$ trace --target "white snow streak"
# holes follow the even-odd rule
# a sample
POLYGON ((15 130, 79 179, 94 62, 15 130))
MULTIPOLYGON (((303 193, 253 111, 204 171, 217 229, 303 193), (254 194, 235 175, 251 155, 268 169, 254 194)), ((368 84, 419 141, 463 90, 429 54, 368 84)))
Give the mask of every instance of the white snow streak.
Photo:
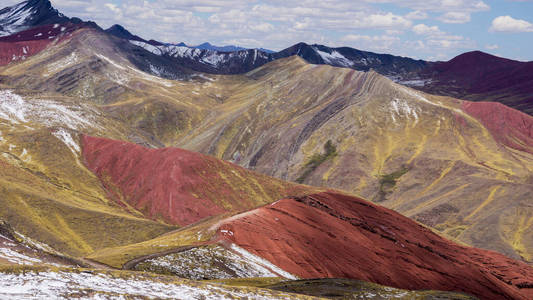
POLYGON ((230 248, 250 263, 253 263, 258 265, 263 266, 271 270, 275 273, 285 278, 294 280, 298 279, 296 276, 283 270, 277 266, 265 259, 255 255, 242 248, 235 244, 232 244, 230 248))
POLYGON ((106 274, 78 273, 61 271, 57 272, 26 272, 18 274, 0 274, 0 298, 19 299, 68 299, 75 295, 77 299, 123 299, 127 296, 136 298, 141 297, 164 299, 232 299, 238 298, 261 299, 272 299, 289 298, 288 294, 267 291, 263 294, 242 291, 214 284, 187 284, 188 280, 181 283, 170 283, 160 282, 135 275, 128 279, 118 278, 106 274), (87 290, 97 292, 87 294, 87 290), (278 296, 271 295, 276 293, 278 296))

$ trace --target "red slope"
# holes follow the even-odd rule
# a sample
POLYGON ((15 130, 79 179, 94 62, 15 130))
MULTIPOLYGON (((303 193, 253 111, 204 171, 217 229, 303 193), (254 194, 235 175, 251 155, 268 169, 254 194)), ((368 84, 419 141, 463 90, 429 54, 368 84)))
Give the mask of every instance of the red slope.
POLYGON ((238 217, 231 218, 218 229, 218 236, 224 240, 235 243, 249 251, 266 259, 285 270, 303 278, 329 277, 358 279, 411 290, 428 289, 437 290, 460 291, 475 295, 484 299, 533 299, 533 268, 523 263, 509 259, 499 253, 461 246, 445 239, 411 220, 395 212, 369 203, 358 198, 332 193, 321 193, 310 196, 281 200, 238 217))
POLYGON ((249 171, 230 163, 205 155, 176 148, 149 149, 131 143, 87 136, 82 136, 83 157, 88 168, 99 177, 109 192, 111 197, 125 207, 131 206, 140 211, 146 216, 153 219, 162 219, 170 224, 188 225, 207 217, 220 214, 228 211, 247 210, 289 195, 297 195, 309 189, 305 187, 288 183, 249 171))
POLYGON ((54 24, 41 26, 24 31, 16 33, 10 36, 0 37, 0 66, 3 66, 15 61, 20 61, 37 54, 43 50, 49 45, 53 43, 62 41, 72 36, 72 33, 83 26, 83 24, 75 24, 67 23, 55 25, 54 24))
POLYGON ((509 147, 522 151, 528 152, 533 154, 533 117, 499 103, 493 102, 472 102, 464 101, 462 104, 462 110, 478 120, 488 129, 497 141, 509 147))

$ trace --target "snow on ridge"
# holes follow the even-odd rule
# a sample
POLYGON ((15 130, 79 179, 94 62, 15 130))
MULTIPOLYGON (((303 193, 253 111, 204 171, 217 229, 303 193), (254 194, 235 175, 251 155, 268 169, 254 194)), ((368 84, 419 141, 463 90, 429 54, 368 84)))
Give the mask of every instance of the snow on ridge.
POLYGON ((338 65, 349 67, 353 66, 354 63, 335 50, 332 51, 332 53, 329 53, 322 51, 315 47, 312 48, 321 56, 321 57, 327 64, 338 65))
POLYGON ((63 142, 73 153, 75 155, 79 154, 81 151, 80 147, 76 141, 75 141, 70 133, 62 128, 52 132, 52 136, 53 135, 63 142))
POLYGON ((4 14, 0 14, 0 20, 5 21, 2 23, 0 23, 0 27, 2 28, 2 32, 0 36, 6 36, 11 34, 15 32, 24 30, 28 27, 24 25, 29 18, 31 18, 34 12, 31 10, 25 10, 21 9, 28 3, 22 2, 12 7, 9 11, 8 9, 4 14))
POLYGON ((163 54, 161 50, 157 47, 144 42, 132 40, 129 40, 130 43, 145 49, 146 50, 152 53, 157 55, 161 55, 163 54))
MULTIPOLYGON (((176 58, 188 58, 194 60, 196 60, 201 63, 217 67, 228 58, 228 54, 219 52, 212 50, 205 50, 183 46, 171 45, 159 46, 155 46, 139 41, 130 40, 130 43, 143 48, 148 51, 152 53, 160 56, 165 55, 176 58)), ((238 52, 233 52, 229 54, 230 58, 238 52)), ((236 55, 242 55, 242 53, 236 55)))

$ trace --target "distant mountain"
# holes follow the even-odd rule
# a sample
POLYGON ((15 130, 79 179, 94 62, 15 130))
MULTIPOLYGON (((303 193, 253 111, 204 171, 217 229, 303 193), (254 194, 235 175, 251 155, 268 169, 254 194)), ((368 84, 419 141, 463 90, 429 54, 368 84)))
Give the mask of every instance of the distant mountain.
POLYGON ((135 41, 138 41, 158 46, 159 45, 163 45, 163 43, 154 40, 150 40, 148 41, 136 35, 134 35, 122 26, 118 24, 116 24, 105 30, 106 33, 110 34, 119 38, 135 41))
POLYGON ((502 58, 478 51, 474 51, 462 54, 446 62, 430 63, 424 68, 416 72, 404 75, 400 83, 434 94, 450 96, 475 101, 496 101, 527 113, 533 116, 533 62, 523 62, 502 58))
MULTIPOLYGON (((373 70, 397 82, 426 92, 477 101, 497 101, 533 116, 533 62, 520 62, 501 58, 477 51, 463 54, 447 62, 431 62, 386 54, 380 54, 347 47, 333 48, 322 45, 299 43, 278 52, 262 49, 247 49, 235 46, 217 46, 207 43, 192 47, 184 43, 174 44, 163 43, 155 40, 146 40, 133 34, 119 24, 109 27, 105 32, 118 38, 125 39, 159 57, 148 55, 137 47, 128 47, 134 51, 129 57, 135 59, 134 64, 155 75, 178 79, 184 67, 199 72, 218 74, 233 74, 246 73, 274 60, 296 55, 313 64, 324 64, 364 71, 373 70), (149 68, 150 65, 165 65, 165 72, 151 72, 160 68, 149 68)), ((0 10, 0 37, 46 25, 71 23, 100 29, 95 23, 67 17, 53 8, 49 0, 29 0, 0 10)), ((21 44, 13 48, 13 45, 3 45, 1 49, 10 49, 3 52, 2 64, 28 56, 28 49, 21 44)), ((40 33, 47 38, 53 39, 58 35, 42 30, 36 30, 36 36, 40 33)), ((44 49, 42 41, 37 48, 32 48, 30 52, 34 54, 44 49)), ((26 40, 33 31, 14 38, 26 40)), ((70 25, 63 27, 74 28, 70 25)))
POLYGON ((191 46, 194 48, 205 50, 212 50, 222 52, 234 52, 244 50, 248 50, 245 48, 231 45, 221 46, 217 46, 213 45, 208 42, 195 46, 191 46))
POLYGON ((62 24, 67 22, 76 24, 82 22, 82 20, 78 18, 69 18, 58 12, 58 9, 53 8, 49 0, 28 0, 12 6, 4 8, 0 10, 0 36, 5 36, 37 26, 52 24, 62 24))
POLYGON ((129 40, 134 44, 158 55, 170 57, 181 61, 188 67, 197 71, 219 74, 235 74, 247 72, 274 60, 291 56, 297 55, 314 64, 326 64, 338 67, 345 67, 365 71, 372 69, 386 76, 393 77, 423 69, 429 62, 385 54, 377 54, 346 47, 340 48, 332 48, 320 45, 311 45, 300 43, 279 52, 270 53, 256 49, 250 49, 231 52, 224 52, 213 50, 193 48, 182 46, 172 46, 154 47, 148 43, 135 40, 129 40))
POLYGON ((338 67, 345 67, 363 71, 367 71, 372 69, 381 74, 390 77, 422 69, 429 63, 422 60, 415 60, 410 58, 395 56, 388 54, 379 54, 371 52, 363 51, 347 47, 333 48, 317 44, 309 45, 305 43, 299 43, 272 55, 276 58, 287 57, 297 55, 303 58, 308 62, 314 64, 325 64, 338 67))

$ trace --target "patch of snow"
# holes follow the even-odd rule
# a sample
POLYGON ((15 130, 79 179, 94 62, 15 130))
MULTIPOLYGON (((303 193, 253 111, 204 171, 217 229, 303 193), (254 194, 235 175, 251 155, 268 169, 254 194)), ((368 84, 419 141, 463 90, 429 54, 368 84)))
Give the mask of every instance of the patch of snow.
POLYGON ((15 232, 15 234, 19 239, 23 241, 24 244, 36 249, 49 253, 54 254, 60 255, 62 254, 58 252, 47 244, 34 240, 18 232, 15 232))
POLYGON ((195 74, 193 74, 192 77, 198 77, 203 79, 209 81, 213 82, 217 80, 215 79, 214 79, 203 74, 199 73, 195 74))
POLYGON ((233 243, 230 248, 250 263, 253 263, 262 266, 283 277, 289 279, 293 280, 297 280, 299 278, 292 274, 283 270, 269 261, 265 259, 255 255, 240 247, 233 243))
POLYGON ((390 103, 391 108, 393 112, 392 117, 394 122, 396 122, 395 114, 399 116, 405 115, 406 116, 412 116, 415 120, 415 122, 418 122, 419 117, 418 116, 416 107, 411 107, 408 103, 407 101, 399 99, 400 98, 394 98, 390 103))
POLYGON ((397 83, 408 86, 413 87, 422 87, 431 83, 432 81, 432 79, 414 79, 412 80, 396 81, 397 83))
POLYGON ((129 42, 146 50, 154 54, 159 55, 163 55, 163 52, 158 47, 139 41, 130 40, 129 42))
POLYGON ((32 265, 36 263, 41 263, 43 262, 39 259, 31 257, 25 255, 12 250, 8 248, 1 248, 0 246, 0 258, 2 258, 14 264, 25 265, 32 265))
POLYGON ((338 52, 334 50, 330 53, 322 51, 315 47, 312 48, 321 56, 321 58, 328 64, 349 67, 353 66, 354 63, 348 59, 338 52))
POLYGON ((120 278, 102 273, 84 272, 68 272, 64 271, 56 272, 32 272, 14 274, 0 273, 0 297, 12 299, 68 299, 75 295, 76 299, 124 299, 129 298, 186 299, 234 299, 238 298, 259 299, 272 299, 289 298, 289 294, 265 290, 260 293, 250 292, 215 284, 196 283, 185 279, 175 283, 167 282, 162 282, 139 275, 134 275, 128 278, 120 278))
POLYGON ((101 54, 95 53, 96 56, 106 61, 110 64, 117 68, 122 70, 126 70, 126 68, 115 62, 109 58, 101 54))
POLYGON ((64 103, 47 100, 35 100, 29 101, 9 90, 0 90, 0 118, 8 121, 14 124, 27 123, 29 122, 48 127, 60 126, 76 130, 87 128, 98 128, 94 119, 89 116, 83 109, 90 110, 88 107, 81 106, 79 107, 69 106, 64 103))
POLYGON ((43 35, 42 33, 38 33, 35 35, 35 37, 39 37, 43 35))
POLYGON ((174 85, 168 80, 166 80, 149 74, 136 69, 128 66, 129 70, 133 71, 134 72, 139 76, 143 79, 155 83, 168 87, 172 87, 174 85))
POLYGON ((54 24, 53 27, 54 29, 59 27, 61 25, 58 24, 54 24))
POLYGON ((207 55, 203 57, 202 56, 201 62, 211 65, 215 67, 219 66, 219 64, 225 60, 224 57, 225 59, 224 55, 222 55, 214 51, 208 51, 207 55))
POLYGON ((141 269, 146 270, 159 270, 163 269, 179 277, 198 280, 207 278, 212 279, 234 278, 235 274, 239 278, 270 277, 278 276, 266 267, 253 261, 251 261, 218 245, 213 246, 199 247, 173 254, 163 256, 147 260, 141 263, 141 269))
POLYGON ((47 65, 47 73, 44 75, 47 76, 56 73, 61 70, 73 65, 77 64, 79 60, 78 56, 76 52, 72 52, 69 56, 63 58, 55 62, 53 62, 47 65))
POLYGON ((58 130, 53 132, 52 134, 63 142, 73 153, 75 155, 79 154, 81 150, 79 145, 75 142, 70 133, 65 130, 61 128, 61 129, 58 130))
POLYGON ((28 154, 27 149, 23 148, 23 150, 20 156, 20 159, 25 162, 29 162, 31 160, 31 156, 28 154))

